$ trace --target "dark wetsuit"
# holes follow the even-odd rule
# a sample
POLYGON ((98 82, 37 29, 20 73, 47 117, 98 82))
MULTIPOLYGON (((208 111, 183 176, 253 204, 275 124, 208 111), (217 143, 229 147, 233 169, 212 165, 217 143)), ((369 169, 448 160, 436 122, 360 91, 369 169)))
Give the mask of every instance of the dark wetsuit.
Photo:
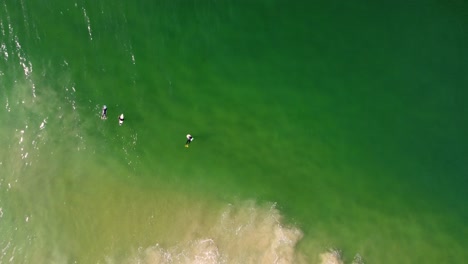
POLYGON ((103 108, 101 117, 102 119, 106 119, 107 117, 107 108, 103 108))
POLYGON ((187 138, 186 145, 190 144, 191 140, 192 142, 193 137, 192 136, 188 136, 187 138))

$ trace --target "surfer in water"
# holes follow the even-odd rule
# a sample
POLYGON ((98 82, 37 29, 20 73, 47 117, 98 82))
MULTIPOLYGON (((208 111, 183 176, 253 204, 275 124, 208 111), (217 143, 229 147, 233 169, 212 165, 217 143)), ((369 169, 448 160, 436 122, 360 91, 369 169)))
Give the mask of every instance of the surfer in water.
POLYGON ((122 113, 119 117, 119 125, 122 125, 124 121, 124 114, 122 113))
POLYGON ((189 134, 186 135, 187 140, 185 146, 186 147, 188 148, 190 143, 191 143, 191 140, 192 142, 194 138, 189 134))
POLYGON ((105 120, 103 119, 107 119, 107 107, 105 104, 102 109, 101 118, 101 119, 105 120))

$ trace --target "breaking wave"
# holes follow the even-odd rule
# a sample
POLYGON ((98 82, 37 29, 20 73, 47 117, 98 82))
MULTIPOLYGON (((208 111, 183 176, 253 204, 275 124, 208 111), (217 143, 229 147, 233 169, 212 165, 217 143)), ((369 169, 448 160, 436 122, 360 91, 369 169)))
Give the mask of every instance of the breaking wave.
MULTIPOLYGON (((127 259, 125 263, 168 263, 204 263, 208 264, 215 263, 294 263, 300 258, 294 248, 303 235, 298 228, 286 225, 282 222, 282 216, 274 204, 264 207, 258 205, 254 202, 245 202, 242 206, 230 205, 223 210, 214 224, 205 235, 189 235, 186 240, 173 245, 164 245, 157 243, 151 246, 138 248, 134 254, 127 259)), ((193 230, 186 230, 190 233, 196 234, 198 224, 193 224, 193 230)), ((107 257, 106 263, 121 263, 117 260, 107 257)))
MULTIPOLYGON (((340 250, 334 249, 330 249, 330 250, 321 254, 320 255, 320 260, 321 260, 320 264, 342 264, 346 263, 343 260, 342 253, 340 250)), ((352 264, 364 264, 364 261, 360 254, 356 254, 351 263, 352 264)))

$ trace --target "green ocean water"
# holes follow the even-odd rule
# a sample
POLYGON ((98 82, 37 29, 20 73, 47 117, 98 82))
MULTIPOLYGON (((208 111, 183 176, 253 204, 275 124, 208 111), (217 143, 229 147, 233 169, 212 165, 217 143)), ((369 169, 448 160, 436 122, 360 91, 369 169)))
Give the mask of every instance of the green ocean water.
POLYGON ((319 255, 332 248, 341 250, 344 262, 349 264, 358 253, 366 263, 463 263, 467 256, 468 123, 466 105, 468 81, 468 6, 462 1, 371 2, 301 1, 293 3, 282 1, 52 1, 42 2, 1 0, 0 11, 0 263, 327 263, 319 255), (101 106, 108 105, 108 120, 100 120, 101 106), (195 137, 189 148, 184 147, 187 132, 195 137), (124 112, 126 121, 120 127, 116 116, 124 112))

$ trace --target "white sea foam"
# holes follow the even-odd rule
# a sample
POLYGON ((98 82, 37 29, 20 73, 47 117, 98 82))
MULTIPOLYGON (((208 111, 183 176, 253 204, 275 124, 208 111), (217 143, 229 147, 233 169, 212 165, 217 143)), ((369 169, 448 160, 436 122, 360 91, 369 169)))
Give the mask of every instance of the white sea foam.
MULTIPOLYGON (((163 243, 156 243, 152 246, 138 248, 133 256, 124 261, 124 263, 162 264, 183 263, 215 264, 234 263, 286 264, 295 263, 315 263, 297 250, 296 246, 303 236, 302 232, 293 225, 285 224, 283 217, 274 204, 263 206, 251 201, 226 206, 219 214, 217 220, 206 229, 204 225, 210 224, 194 217, 186 236, 182 236, 178 243, 170 245, 163 243)), ((333 249, 320 255, 319 264, 345 264, 342 257, 341 251, 333 249)), ((357 254, 351 264, 364 264, 363 258, 357 254)), ((105 263, 122 263, 122 261, 107 257, 105 263)))
POLYGON ((4 22, 0 20, 0 31, 2 34, 2 36, 5 36, 5 31, 3 23, 4 22))
POLYGON ((330 250, 330 251, 320 254, 321 264, 344 264, 342 259, 341 252, 338 250, 330 250))
POLYGON ((5 109, 8 111, 6 112, 10 112, 11 111, 8 98, 6 98, 6 100, 5 109))
POLYGON ((91 40, 93 40, 92 35, 91 24, 90 19, 87 14, 86 11, 86 10, 83 6, 82 9, 83 13, 86 23, 87 23, 87 27, 90 39, 91 40))
POLYGON ((3 55, 5 61, 8 61, 9 54, 5 43, 2 43, 0 46, 0 51, 3 55))
MULTIPOLYGON (((330 250, 321 254, 320 255, 320 260, 321 260, 320 264, 346 264, 343 260, 342 253, 340 250, 334 249, 330 249, 330 250)), ((351 263, 352 264, 364 264, 364 261, 360 254, 356 254, 351 263)))
POLYGON ((23 69, 25 77, 28 79, 33 71, 33 66, 31 62, 27 60, 26 55, 22 48, 22 46, 17 35, 14 36, 14 41, 15 43, 17 56, 19 60, 19 63, 23 69))
MULTIPOLYGON (((273 204, 267 207, 257 205, 253 202, 247 202, 239 206, 229 205, 220 214, 216 222, 207 233, 192 237, 185 241, 171 246, 163 246, 159 244, 145 248, 140 248, 135 256, 129 259, 128 263, 201 263, 205 264, 218 263, 297 263, 297 253, 295 249, 296 244, 302 237, 302 233, 298 228, 284 224, 280 213, 273 204)), ((188 233, 195 233, 200 224, 193 224, 195 230, 189 230, 188 233)))
POLYGON ((47 122, 46 123, 46 119, 45 118, 41 124, 40 123, 40 128, 41 130, 44 129, 47 122))

